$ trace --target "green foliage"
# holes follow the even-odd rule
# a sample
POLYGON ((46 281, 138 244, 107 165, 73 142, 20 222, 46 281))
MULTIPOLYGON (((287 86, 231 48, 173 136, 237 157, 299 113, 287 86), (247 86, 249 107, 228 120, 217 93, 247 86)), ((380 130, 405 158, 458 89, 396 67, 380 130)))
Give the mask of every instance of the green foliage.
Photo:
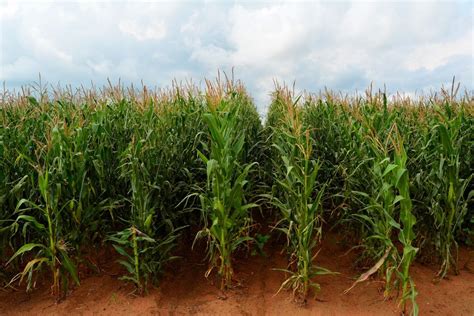
POLYGON ((469 186, 473 178, 472 172, 466 179, 461 176, 461 152, 463 140, 468 135, 461 135, 462 121, 462 114, 452 118, 448 107, 445 113, 440 112, 435 124, 432 128, 432 136, 431 140, 439 144, 434 154, 435 159, 433 163, 429 177, 431 185, 430 203, 428 207, 434 220, 436 238, 435 245, 441 256, 442 260, 441 268, 438 274, 439 278, 444 278, 452 266, 456 274, 458 274, 458 245, 455 237, 460 231, 465 220, 468 209, 468 204, 474 196, 474 190, 467 192, 469 186))
POLYGON ((322 232, 322 197, 324 193, 324 186, 318 187, 317 176, 321 165, 312 158, 312 141, 308 130, 304 131, 300 121, 300 110, 297 105, 298 99, 294 103, 289 96, 283 97, 285 90, 277 92, 272 109, 280 112, 274 115, 282 120, 273 122, 275 126, 273 128, 274 166, 276 183, 273 192, 280 192, 269 197, 274 205, 281 211, 281 218, 276 229, 284 233, 288 239, 287 250, 289 257, 289 269, 282 270, 292 275, 282 284, 282 288, 292 288, 294 296, 304 301, 310 288, 319 290, 319 284, 313 282, 312 278, 318 275, 332 273, 326 269, 317 266, 313 264, 315 257, 314 250, 321 238, 322 232))
POLYGON ((207 183, 205 191, 199 195, 201 203, 204 228, 197 234, 196 238, 208 237, 208 253, 210 264, 207 276, 214 268, 218 268, 218 272, 221 278, 221 289, 231 287, 233 274, 232 259, 233 255, 239 248, 253 240, 249 235, 250 226, 252 221, 249 210, 257 206, 255 203, 247 203, 245 196, 249 173, 256 164, 255 162, 247 163, 244 156, 245 130, 240 127, 238 118, 241 110, 240 104, 232 101, 232 94, 230 100, 223 99, 217 104, 210 104, 208 112, 204 114, 204 119, 207 124, 210 142, 210 147, 204 144, 205 151, 209 153, 207 157, 203 152, 198 151, 199 156, 206 166, 207 178, 207 183))
POLYGON ((268 235, 256 234, 256 236, 254 238, 255 243, 256 247, 251 253, 253 256, 258 255, 265 257, 267 257, 267 255, 264 249, 265 244, 267 243, 270 238, 270 235, 268 235))
MULTIPOLYGON (((409 267, 416 256, 422 258, 440 258, 441 270, 438 276, 443 277, 456 262, 456 243, 468 229, 471 215, 468 208, 472 200, 472 176, 474 172, 472 154, 473 147, 472 100, 468 95, 458 98, 444 94, 427 99, 412 100, 395 96, 390 102, 386 94, 381 92, 375 94, 369 89, 364 97, 344 98, 327 91, 319 95, 310 95, 305 98, 303 120, 306 125, 312 127, 315 156, 321 159, 320 179, 329 181, 326 202, 332 211, 329 218, 334 224, 343 226, 351 239, 360 239, 364 249, 361 259, 372 261, 377 269, 368 271, 372 273, 379 270, 385 278, 387 294, 395 287, 402 289, 402 306, 407 299, 414 301, 416 293, 413 284, 409 277, 409 267), (400 252, 395 250, 400 243, 404 249, 400 252)), ((417 313, 417 305, 413 303, 412 313, 417 313)), ((365 273, 359 280, 366 279, 369 274, 365 273)))
POLYGON ((163 267, 165 263, 178 258, 171 255, 179 231, 175 229, 171 229, 167 236, 155 239, 138 230, 134 225, 109 237, 108 238, 113 244, 114 249, 123 257, 118 262, 126 269, 127 274, 121 277, 121 280, 132 282, 140 295, 146 294, 149 282, 157 286, 158 278, 163 272, 163 267))
POLYGON ((65 209, 58 204, 60 199, 61 191, 61 184, 51 185, 49 181, 49 170, 39 172, 38 185, 42 200, 42 204, 38 205, 25 199, 20 200, 15 211, 16 219, 11 225, 12 234, 16 233, 21 225, 23 237, 29 233, 34 233, 36 242, 25 243, 14 253, 7 263, 8 264, 18 257, 30 252, 34 253, 31 260, 27 262, 23 271, 13 278, 11 282, 20 278, 20 282, 27 276, 27 290, 31 289, 34 282, 35 272, 40 271, 44 265, 48 266, 51 272, 52 278, 52 284, 51 288, 52 294, 59 297, 67 291, 69 276, 77 284, 79 284, 79 280, 75 265, 71 260, 68 254, 68 244, 64 237, 64 232, 62 231, 61 212, 65 209), (24 204, 28 208, 21 208, 24 204))
POLYGON ((472 245, 474 225, 474 110, 472 94, 457 96, 454 90, 415 99, 367 90, 365 95, 346 96, 325 90, 318 95, 306 94, 295 100, 287 88, 276 87, 264 129, 255 106, 240 82, 218 79, 216 83, 207 82, 205 91, 193 85, 173 85, 171 89, 157 90, 109 85, 100 89, 60 89, 47 92, 41 85, 34 92, 26 88, 19 94, 4 93, 0 102, 0 274, 2 284, 26 280, 26 289, 31 290, 40 274, 50 279, 53 294, 59 298, 68 292, 72 283, 79 284, 78 267, 91 264, 90 260, 102 246, 113 244, 124 270, 123 279, 132 282, 140 294, 145 293, 149 285, 157 283, 168 261, 174 259, 173 250, 184 228, 201 229, 197 237, 207 237, 210 272, 217 268, 222 288, 231 286, 234 259, 240 249, 247 250, 254 244, 253 253, 264 254, 263 248, 269 237, 255 231, 262 223, 254 223, 252 213, 258 203, 261 217, 286 236, 289 264, 285 270, 290 276, 281 286, 291 288, 297 297, 304 298, 311 288, 319 289, 313 277, 330 272, 314 264, 325 225, 342 228, 344 238, 361 250, 357 262, 374 266, 356 281, 360 283, 376 272, 385 280, 386 296, 399 290, 401 306, 406 312, 411 301, 411 313, 417 314, 416 292, 410 269, 415 259, 439 262, 439 280, 458 270, 458 248, 461 243, 472 245))
MULTIPOLYGON (((35 285, 35 272, 50 265, 54 294, 66 294, 70 279, 78 283, 76 267, 96 256, 95 252, 110 235, 121 240, 117 235, 133 228, 143 233, 138 236, 141 276, 139 290, 144 291, 150 280, 155 283, 165 264, 172 256, 171 252, 178 236, 178 228, 196 221, 196 216, 183 216, 184 210, 178 203, 190 193, 191 188, 205 176, 195 155, 204 126, 202 119, 204 100, 193 87, 174 87, 169 91, 149 93, 145 86, 142 91, 111 86, 99 91, 91 89, 74 93, 68 90, 54 91, 54 99, 50 101, 51 95, 42 92, 38 100, 31 95, 4 99, 0 110, 0 252, 4 258, 17 254, 10 260, 5 272, 6 277, 21 271, 13 280, 28 277, 28 290, 35 285), (37 184, 46 182, 46 192, 37 184), (44 245, 29 248, 22 245, 44 245)), ((133 240, 129 238, 129 245, 120 246, 133 254, 133 240)), ((187 207, 192 207, 197 201, 190 200, 187 207)))

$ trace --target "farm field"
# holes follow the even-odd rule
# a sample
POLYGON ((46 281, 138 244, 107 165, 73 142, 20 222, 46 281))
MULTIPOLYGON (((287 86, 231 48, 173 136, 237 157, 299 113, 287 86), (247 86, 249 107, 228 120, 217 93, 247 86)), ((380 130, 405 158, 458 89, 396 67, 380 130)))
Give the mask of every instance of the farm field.
POLYGON ((158 90, 111 85, 98 89, 46 89, 40 85, 17 94, 3 93, 0 108, 0 284, 0 309, 8 315, 43 314, 228 314, 395 315, 400 314, 471 315, 474 308, 474 96, 455 84, 434 94, 412 98, 369 89, 363 94, 350 96, 328 90, 297 95, 289 87, 276 85, 266 118, 261 118, 243 83, 226 77, 206 82, 205 88, 174 83, 170 89, 158 90))

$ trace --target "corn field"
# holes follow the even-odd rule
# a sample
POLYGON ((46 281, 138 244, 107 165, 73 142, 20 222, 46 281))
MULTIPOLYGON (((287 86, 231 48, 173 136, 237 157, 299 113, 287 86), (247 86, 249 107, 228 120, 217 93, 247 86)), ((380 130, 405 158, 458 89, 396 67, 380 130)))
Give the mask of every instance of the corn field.
POLYGON ((384 282, 384 297, 398 296, 400 311, 418 315, 416 284, 409 269, 415 261, 436 263, 438 270, 436 281, 458 273, 458 249, 460 245, 472 246, 474 241, 474 99, 471 93, 461 93, 458 86, 427 96, 411 98, 368 89, 364 95, 348 96, 330 91, 297 95, 288 87, 276 85, 266 117, 263 121, 242 82, 227 78, 206 82, 206 86, 173 83, 170 89, 154 90, 111 84, 100 89, 45 88, 41 85, 26 88, 15 94, 5 91, 2 96, 0 111, 0 281, 5 287, 32 290, 41 282, 49 284, 53 296, 59 300, 81 284, 80 268, 95 266, 94 260, 105 248, 113 251, 122 270, 121 280, 132 284, 137 295, 145 295, 152 284, 156 287, 171 261, 180 260, 175 248, 198 249, 197 244, 206 246, 201 258, 209 264, 205 277, 218 279, 223 292, 235 286, 235 261, 259 247, 259 227, 265 224, 280 242, 280 249, 286 253, 287 265, 273 267, 286 278, 278 290, 288 289, 295 300, 302 302, 319 291, 318 277, 323 274, 338 274, 318 264, 318 254, 327 231, 337 227, 343 236, 358 251, 358 262, 370 267, 354 277, 354 287, 374 276, 384 282))

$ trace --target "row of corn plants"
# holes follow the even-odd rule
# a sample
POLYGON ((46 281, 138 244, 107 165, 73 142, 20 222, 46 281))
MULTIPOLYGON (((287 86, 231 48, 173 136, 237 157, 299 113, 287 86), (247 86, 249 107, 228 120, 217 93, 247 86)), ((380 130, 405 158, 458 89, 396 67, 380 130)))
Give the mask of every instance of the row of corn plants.
POLYGON ((289 275, 280 288, 291 288, 296 300, 304 302, 310 289, 319 290, 319 284, 314 281, 314 276, 331 273, 330 271, 315 264, 316 250, 322 237, 322 201, 325 185, 318 182, 318 174, 321 164, 318 160, 313 158, 313 142, 309 129, 305 129, 302 124, 301 109, 298 105, 298 101, 287 88, 278 88, 273 95, 273 102, 270 109, 271 119, 266 126, 272 131, 273 163, 273 173, 275 182, 272 195, 266 195, 271 202, 281 213, 276 228, 286 236, 287 242, 286 248, 289 262, 288 267, 282 270, 289 275))
POLYGON ((249 174, 257 163, 247 161, 246 148, 252 141, 248 139, 246 144, 246 133, 249 129, 242 126, 251 122, 241 121, 245 116, 245 107, 250 106, 243 95, 236 90, 240 88, 227 81, 224 88, 219 81, 215 86, 208 82, 208 108, 203 118, 208 128, 208 140, 203 143, 203 148, 208 154, 198 150, 198 155, 206 166, 207 179, 204 191, 199 194, 204 228, 197 233, 197 238, 208 238, 207 244, 210 267, 205 275, 209 275, 214 268, 218 268, 218 274, 221 279, 221 289, 232 287, 233 273, 233 262, 234 253, 239 249, 249 244, 252 239, 249 235, 252 223, 251 209, 257 207, 257 204, 249 202, 247 189, 249 174))
POLYGON ((40 88, 35 91, 24 91, 22 95, 4 96, 2 106, 1 153, 2 157, 0 200, 1 217, 2 257, 10 258, 2 263, 2 273, 13 276, 8 286, 16 287, 18 281, 27 280, 27 289, 31 289, 40 277, 51 276, 52 292, 59 299, 67 293, 71 281, 79 285, 79 268, 85 266, 98 268, 94 258, 110 243, 115 248, 126 271, 123 278, 135 284, 137 292, 144 293, 149 283, 155 283, 165 263, 173 257, 171 253, 180 229, 193 222, 193 218, 183 216, 184 210, 179 205, 179 201, 189 194, 193 184, 203 178, 195 153, 204 125, 202 117, 206 102, 194 86, 176 86, 166 91, 127 89, 120 85, 105 87, 101 90, 72 91, 66 90, 48 92, 40 88))
POLYGON ((381 91, 374 93, 369 88, 365 95, 348 98, 329 91, 318 94, 304 95, 305 123, 312 127, 315 140, 315 153, 323 162, 320 174, 323 181, 329 181, 327 201, 329 211, 327 215, 328 221, 346 228, 348 239, 354 242, 359 240, 362 251, 359 263, 366 264, 372 262, 374 266, 359 278, 355 284, 378 272, 386 281, 386 297, 396 288, 401 291, 401 305, 405 311, 407 299, 412 301, 412 314, 418 312, 415 300, 416 292, 413 281, 409 275, 409 268, 417 253, 420 260, 439 261, 440 269, 436 279, 441 280, 449 272, 457 273, 458 240, 469 243, 469 234, 472 230, 472 215, 469 211, 473 196, 472 131, 473 98, 468 95, 456 97, 456 89, 416 100, 395 96, 389 101, 385 92, 381 91))
POLYGON ((183 228, 204 226, 200 235, 209 230, 210 268, 217 267, 225 287, 230 287, 232 276, 232 253, 251 242, 249 231, 252 223, 250 209, 256 206, 245 192, 256 185, 260 177, 259 171, 252 173, 261 150, 257 144, 262 129, 258 113, 242 85, 226 78, 225 82, 208 83, 204 92, 194 85, 174 85, 170 89, 153 91, 112 85, 99 89, 73 91, 69 89, 48 91, 40 86, 17 95, 4 95, 2 99, 1 160, 1 186, 0 191, 2 252, 8 260, 2 261, 2 274, 11 288, 27 279, 27 290, 32 289, 40 278, 50 277, 52 293, 61 300, 71 288, 71 281, 79 285, 82 266, 100 269, 93 257, 101 256, 103 248, 113 247, 124 270, 122 279, 134 284, 134 292, 144 294, 152 283, 156 285, 166 263, 174 259, 173 250, 183 228), (207 181, 209 189, 192 194, 207 181), (203 161, 210 165, 203 169, 203 161))
POLYGON ((471 244, 474 232, 473 192, 474 108, 470 94, 458 95, 457 87, 417 99, 396 96, 389 98, 383 90, 350 97, 328 91, 297 97, 286 87, 276 87, 264 127, 251 99, 240 82, 227 78, 207 83, 205 89, 175 83, 167 91, 110 85, 101 88, 48 90, 40 84, 16 94, 6 92, 2 95, 0 111, 0 241, 0 276, 10 288, 25 280, 27 290, 48 279, 54 296, 61 298, 75 285, 79 285, 86 266, 98 270, 100 265, 94 259, 109 247, 114 248, 124 271, 122 279, 132 283, 137 294, 145 294, 150 285, 156 285, 168 261, 177 259, 174 249, 182 236, 198 230, 194 244, 205 240, 209 265, 206 277, 216 270, 222 290, 233 286, 235 257, 260 244, 256 237, 261 224, 254 221, 254 212, 260 212, 276 234, 285 235, 288 266, 282 268, 288 277, 280 287, 292 289, 295 297, 303 302, 311 290, 318 290, 317 275, 333 273, 317 265, 317 256, 323 237, 323 228, 338 225, 344 226, 344 237, 360 249, 359 264, 372 267, 357 280, 356 284, 376 273, 385 280, 386 298, 399 291, 401 309, 417 313, 415 284, 410 275, 410 267, 415 259, 439 261, 438 280, 458 271, 458 244, 471 244))

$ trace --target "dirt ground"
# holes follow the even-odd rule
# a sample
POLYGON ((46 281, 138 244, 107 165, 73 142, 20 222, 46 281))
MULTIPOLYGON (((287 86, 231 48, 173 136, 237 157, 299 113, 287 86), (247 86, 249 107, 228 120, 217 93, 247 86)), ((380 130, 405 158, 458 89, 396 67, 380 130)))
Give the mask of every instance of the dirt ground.
MULTIPOLYGON (((278 252, 278 247, 270 245, 266 246, 267 257, 255 256, 240 259, 235 263, 236 275, 241 285, 227 291, 224 296, 219 290, 213 279, 203 277, 207 266, 202 260, 203 256, 202 251, 185 251, 181 260, 174 262, 158 289, 151 289, 146 297, 136 297, 130 294, 132 287, 117 279, 121 269, 110 255, 101 266, 103 273, 83 277, 81 286, 72 291, 64 301, 57 304, 49 294, 47 286, 42 286, 28 295, 21 291, 0 291, 0 315, 7 315, 189 315, 338 315, 400 315, 397 297, 384 301, 383 296, 382 283, 374 279, 359 284, 347 294, 343 294, 344 290, 350 287, 354 280, 361 271, 354 268, 355 253, 346 254, 347 248, 340 244, 336 236, 328 236, 325 241, 321 251, 316 260, 318 264, 340 274, 317 277, 322 289, 315 298, 310 298, 305 306, 295 303, 287 290, 275 294, 285 277, 283 273, 272 269, 285 267, 285 257, 278 252)), ((460 275, 454 276, 435 284, 433 278, 437 270, 435 265, 426 266, 416 262, 411 271, 419 294, 417 298, 421 315, 474 315, 474 276, 472 268, 474 264, 473 250, 461 249, 460 256, 460 275)))

